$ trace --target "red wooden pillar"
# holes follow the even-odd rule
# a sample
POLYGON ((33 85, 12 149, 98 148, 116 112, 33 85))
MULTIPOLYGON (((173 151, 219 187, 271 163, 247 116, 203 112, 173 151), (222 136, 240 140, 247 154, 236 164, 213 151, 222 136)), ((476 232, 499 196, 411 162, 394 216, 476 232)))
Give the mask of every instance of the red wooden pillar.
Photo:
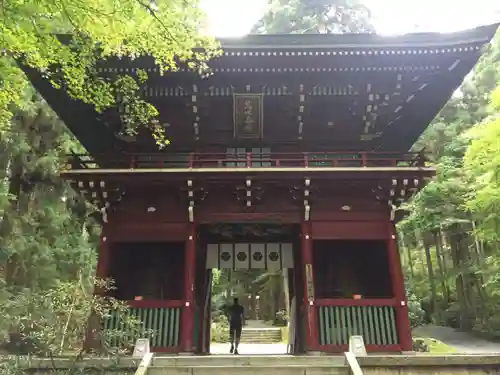
POLYGON ((196 229, 194 224, 190 223, 188 226, 188 238, 186 242, 185 255, 184 282, 184 304, 181 325, 181 349, 185 352, 193 352, 193 342, 192 344, 195 310, 194 291, 196 268, 196 229))
POLYGON ((413 351, 411 328, 409 318, 408 303, 405 291, 404 278, 401 265, 400 255, 398 249, 396 232, 394 223, 389 222, 388 227, 388 251, 390 270, 392 278, 393 291, 396 301, 396 324, 398 332, 398 335, 402 351, 413 351))
POLYGON ((317 317, 317 313, 314 304, 314 287, 313 264, 313 259, 311 229, 311 222, 307 221, 302 223, 301 230, 301 252, 303 272, 304 288, 303 308, 304 308, 306 324, 306 347, 307 351, 319 351, 319 338, 317 317))

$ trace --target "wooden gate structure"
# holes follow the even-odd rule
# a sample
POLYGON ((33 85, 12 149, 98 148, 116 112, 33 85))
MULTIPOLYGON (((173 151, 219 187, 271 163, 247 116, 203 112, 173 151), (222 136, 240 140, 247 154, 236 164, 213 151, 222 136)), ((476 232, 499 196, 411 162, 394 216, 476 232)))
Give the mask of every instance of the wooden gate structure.
MULTIPOLYGON (((152 58, 103 60, 98 72, 105 78, 135 74, 141 68, 149 74, 141 94, 159 109, 159 123, 164 125, 172 144, 160 152, 150 134, 142 129, 135 137, 121 136, 120 107, 100 113, 84 102, 70 99, 63 89, 54 88, 42 74, 23 66, 30 80, 88 151, 86 155, 71 155, 70 167, 61 174, 101 209, 103 226, 99 252, 97 276, 114 278, 118 289, 114 297, 130 301, 131 311, 157 332, 152 342, 153 350, 172 353, 204 351, 203 336, 198 334, 204 323, 209 279, 206 254, 225 244, 237 261, 227 267, 269 264, 276 260, 276 249, 289 251, 291 297, 297 301, 296 348, 303 352, 339 352, 347 349, 349 335, 363 335, 368 351, 397 352, 413 350, 407 304, 394 224, 403 215, 398 206, 426 184, 436 171, 425 163, 424 154, 408 151, 478 60, 496 30, 496 24, 451 34, 412 34, 394 37, 371 35, 253 35, 238 39, 222 40, 223 55, 210 62, 211 74, 202 77, 182 63, 177 71, 161 75, 152 58)), ((222 262, 231 262, 225 254, 222 262)))

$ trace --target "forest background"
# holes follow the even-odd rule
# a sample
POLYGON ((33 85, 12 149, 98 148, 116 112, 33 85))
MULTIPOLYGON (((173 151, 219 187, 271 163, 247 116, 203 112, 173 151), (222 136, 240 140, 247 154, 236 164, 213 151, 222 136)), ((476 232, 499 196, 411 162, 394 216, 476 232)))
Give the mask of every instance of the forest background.
MULTIPOLYGON (((0 173, 3 181, 0 187, 0 334, 6 337, 16 327, 18 332, 38 332, 53 343, 50 350, 61 351, 82 346, 82 335, 75 332, 86 320, 93 303, 92 295, 100 229, 95 210, 58 177, 58 171, 65 165, 65 155, 83 150, 81 146, 29 84, 14 62, 16 58, 49 74, 48 67, 57 63, 64 74, 52 77, 55 85, 65 85, 73 97, 92 103, 101 111, 126 97, 131 107, 125 131, 133 132, 140 126, 149 126, 160 147, 168 147, 168 135, 151 120, 158 112, 137 95, 141 78, 123 77, 112 83, 100 81, 91 72, 97 58, 93 53, 96 42, 101 45, 100 56, 152 54, 163 68, 172 67, 174 55, 189 60, 194 46, 204 45, 209 53, 197 57, 202 70, 206 60, 218 53, 214 39, 199 34, 205 20, 192 1, 165 0, 154 3, 126 0, 118 4, 112 0, 62 1, 39 0, 3 3, 1 34, 4 48, 0 60, 0 173), (69 32, 76 36, 76 44, 68 47, 53 36, 54 32, 69 32)), ((406 207, 410 215, 398 225, 400 249, 404 263, 413 326, 430 322, 447 325, 493 338, 500 336, 500 176, 500 35, 497 35, 477 66, 415 145, 416 150, 425 149, 439 173, 406 207)), ((354 1, 272 0, 267 12, 252 30, 257 33, 324 33, 373 32, 368 9, 354 1)), ((215 276, 215 294, 221 298, 229 292, 265 296, 265 320, 286 320, 286 313, 279 309, 283 285, 281 274, 245 272, 238 274, 220 273, 215 276)))

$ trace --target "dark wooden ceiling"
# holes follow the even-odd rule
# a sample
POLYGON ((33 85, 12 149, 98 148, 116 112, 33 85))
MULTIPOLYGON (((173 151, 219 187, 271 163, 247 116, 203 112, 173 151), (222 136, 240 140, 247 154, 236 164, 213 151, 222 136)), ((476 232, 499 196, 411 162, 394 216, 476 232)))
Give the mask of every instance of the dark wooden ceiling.
MULTIPOLYGON (((416 34, 397 37, 383 37, 372 35, 310 35, 250 36, 240 39, 222 40, 223 55, 210 63, 211 72, 202 76, 182 65, 178 71, 160 75, 151 58, 105 61, 99 68, 101 75, 110 77, 122 74, 133 74, 139 69, 147 70, 149 78, 143 89, 144 96, 160 110, 160 121, 165 127, 172 144, 167 151, 201 149, 218 145, 237 146, 259 146, 288 145, 291 149, 312 150, 317 149, 380 150, 403 151, 408 150, 449 98, 475 64, 496 30, 497 24, 453 34, 416 34), (233 125, 233 94, 263 94, 263 130, 261 139, 245 140, 235 139, 233 125)), ((71 130, 91 153, 103 153, 114 149, 130 152, 139 151, 143 152, 156 151, 156 147, 148 134, 139 134, 133 142, 123 140, 114 133, 121 127, 117 108, 100 115, 89 105, 70 99, 65 92, 54 88, 37 72, 25 67, 28 77, 71 130)))

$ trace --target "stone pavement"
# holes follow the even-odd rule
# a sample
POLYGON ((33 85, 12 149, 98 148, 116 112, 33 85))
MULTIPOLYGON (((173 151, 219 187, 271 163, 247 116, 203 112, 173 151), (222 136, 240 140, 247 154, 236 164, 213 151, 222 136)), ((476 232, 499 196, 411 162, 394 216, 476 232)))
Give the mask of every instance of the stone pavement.
MULTIPOLYGON (((242 343, 239 347, 239 354, 242 355, 282 355, 287 353, 287 344, 278 343, 272 344, 249 344, 242 343)), ((216 343, 212 343, 210 347, 210 353, 218 355, 229 355, 230 345, 228 344, 216 343)))
POLYGON ((456 349, 459 353, 474 354, 500 354, 500 343, 490 341, 476 337, 474 335, 464 332, 457 331, 450 327, 445 327, 429 325, 425 326, 419 327, 413 330, 413 337, 428 337, 436 339, 456 349))
MULTIPOLYGON (((413 330, 413 335, 417 337, 429 337, 434 338, 456 349, 459 353, 472 354, 500 354, 500 343, 490 341, 476 337, 468 333, 454 330, 454 328, 429 325, 427 326, 419 327, 413 330)), ((239 353, 242 355, 281 355, 287 353, 287 345, 282 343, 270 344, 245 344, 240 344, 239 353)), ((219 355, 229 355, 230 344, 211 343, 211 353, 219 355)))

